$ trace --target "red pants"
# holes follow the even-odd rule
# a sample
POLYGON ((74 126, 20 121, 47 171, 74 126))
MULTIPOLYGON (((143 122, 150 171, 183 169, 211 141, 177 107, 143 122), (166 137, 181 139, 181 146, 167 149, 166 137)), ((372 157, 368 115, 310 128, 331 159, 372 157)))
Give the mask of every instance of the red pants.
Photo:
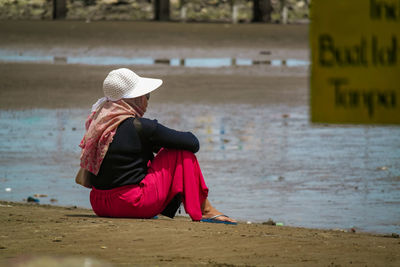
POLYGON ((90 200, 93 210, 98 216, 109 217, 151 218, 158 214, 160 214, 177 194, 181 195, 185 210, 194 221, 198 221, 202 218, 201 205, 207 197, 208 193, 208 189, 205 183, 197 160, 194 154, 188 151, 165 149, 161 149, 149 166, 147 176, 137 185, 129 185, 107 190, 100 190, 93 188, 90 194, 90 200))

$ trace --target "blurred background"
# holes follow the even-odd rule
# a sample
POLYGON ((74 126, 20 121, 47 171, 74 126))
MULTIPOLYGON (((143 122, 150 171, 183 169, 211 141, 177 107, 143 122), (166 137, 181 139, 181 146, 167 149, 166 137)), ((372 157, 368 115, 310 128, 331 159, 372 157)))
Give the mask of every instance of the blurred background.
POLYGON ((298 22, 307 22, 308 16, 308 6, 312 0, 0 0, 0 19, 18 19, 41 20, 61 19, 76 20, 138 20, 185 21, 222 22, 247 23, 252 21, 280 23, 298 22))
POLYGON ((191 131, 200 138, 201 148, 197 155, 210 191, 210 200, 221 211, 242 221, 262 222, 272 219, 285 225, 387 233, 400 232, 400 131, 399 127, 311 124, 309 116, 309 82, 310 54, 308 41, 309 11, 311 1, 279 0, 250 1, 196 0, 179 1, 91 0, 52 1, 48 0, 0 0, 0 199, 18 201, 31 200, 46 204, 69 205, 89 208, 89 190, 74 184, 74 178, 79 166, 79 143, 84 133, 84 122, 93 103, 102 96, 102 83, 108 72, 115 68, 128 67, 142 76, 164 79, 164 85, 152 94, 146 118, 158 118, 160 123, 172 128, 191 131))

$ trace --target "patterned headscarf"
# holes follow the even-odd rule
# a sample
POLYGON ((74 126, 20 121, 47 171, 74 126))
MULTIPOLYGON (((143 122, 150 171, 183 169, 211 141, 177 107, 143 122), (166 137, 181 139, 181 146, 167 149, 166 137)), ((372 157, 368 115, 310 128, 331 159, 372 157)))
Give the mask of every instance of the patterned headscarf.
POLYGON ((79 145, 82 149, 80 160, 81 160, 80 166, 85 169, 96 175, 98 174, 102 162, 112 141, 118 126, 121 122, 130 117, 142 117, 147 108, 147 98, 143 96, 124 101, 123 99, 114 102, 107 100, 100 104, 89 116, 85 124, 86 132, 82 140, 79 145))

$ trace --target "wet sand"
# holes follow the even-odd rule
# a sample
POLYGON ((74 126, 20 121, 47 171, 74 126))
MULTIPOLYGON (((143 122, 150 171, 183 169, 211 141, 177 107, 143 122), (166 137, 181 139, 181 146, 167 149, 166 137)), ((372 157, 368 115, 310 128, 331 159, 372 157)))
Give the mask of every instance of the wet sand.
POLYGON ((150 54, 152 57, 197 56, 224 56, 229 55, 259 57, 259 51, 270 51, 274 56, 287 57, 300 56, 304 58, 308 58, 308 25, 236 24, 238 25, 207 23, 175 23, 139 22, 107 22, 101 21, 89 23, 78 21, 1 21, 0 26, 0 49, 4 49, 22 51, 34 51, 59 55, 95 55, 146 56, 150 54))
POLYGON ((236 226, 191 222, 188 218, 180 217, 172 220, 164 217, 152 220, 117 219, 96 217, 91 210, 0 202, 0 263, 28 261, 30 257, 57 256, 56 261, 63 262, 70 257, 80 264, 75 266, 84 266, 85 259, 90 258, 120 266, 143 265, 200 265, 223 266, 279 266, 283 265, 300 266, 397 266, 400 262, 399 248, 400 239, 376 235, 311 229, 240 223, 236 226))
MULTIPOLYGON (((165 67, 137 67, 137 72, 143 76, 162 78, 164 82, 162 89, 154 92, 151 97, 151 103, 184 103, 224 104, 229 103, 264 105, 279 103, 289 105, 306 105, 308 100, 306 68, 296 68, 280 75, 277 70, 270 66, 270 73, 266 74, 264 67, 243 67, 231 70, 227 69, 216 72, 212 69, 188 69, 165 67)), ((36 64, 0 63, 0 77, 2 82, 0 86, 0 106, 5 109, 54 108, 87 108, 102 96, 101 86, 105 75, 115 67, 51 64, 36 64)))

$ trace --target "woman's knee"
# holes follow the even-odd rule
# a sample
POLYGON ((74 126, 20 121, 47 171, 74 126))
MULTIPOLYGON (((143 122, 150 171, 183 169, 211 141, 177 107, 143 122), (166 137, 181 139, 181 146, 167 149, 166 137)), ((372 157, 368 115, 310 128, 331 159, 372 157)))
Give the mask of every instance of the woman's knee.
POLYGON ((163 148, 159 152, 151 162, 149 165, 148 173, 156 173, 160 172, 165 175, 166 170, 170 170, 167 172, 173 172, 178 164, 182 164, 189 161, 196 165, 197 161, 197 158, 191 151, 173 149, 163 148))

